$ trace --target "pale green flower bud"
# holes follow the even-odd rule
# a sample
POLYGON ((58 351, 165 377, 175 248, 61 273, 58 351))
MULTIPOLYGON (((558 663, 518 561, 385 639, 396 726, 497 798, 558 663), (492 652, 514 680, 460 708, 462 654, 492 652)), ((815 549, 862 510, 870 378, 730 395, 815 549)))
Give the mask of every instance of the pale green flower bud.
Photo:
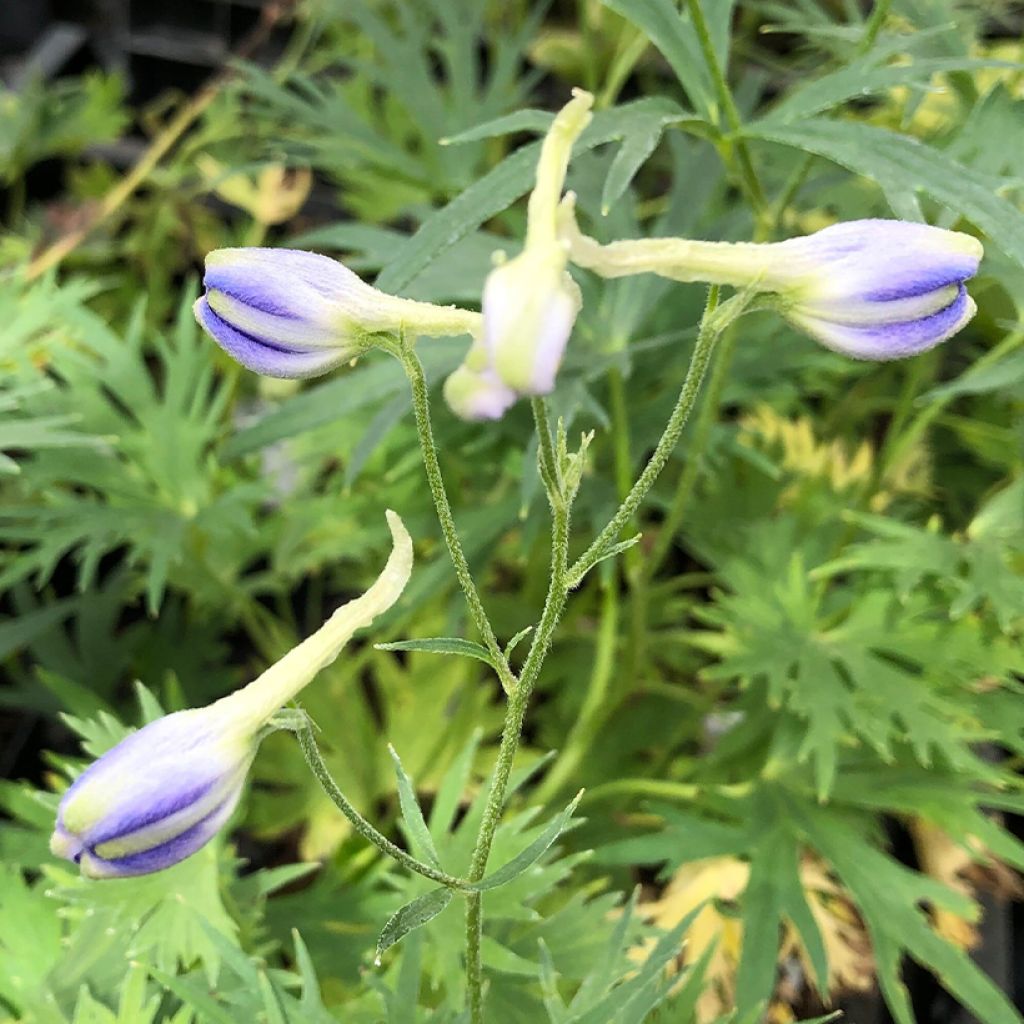
POLYGON ((481 341, 447 382, 444 395, 457 415, 470 419, 498 419, 518 396, 550 394, 581 303, 579 289, 567 272, 567 247, 558 237, 558 206, 573 145, 589 122, 593 96, 575 89, 572 100, 558 113, 545 138, 538 163, 535 187, 529 199, 527 232, 523 251, 510 261, 498 264, 486 280, 482 298, 483 328, 481 341))

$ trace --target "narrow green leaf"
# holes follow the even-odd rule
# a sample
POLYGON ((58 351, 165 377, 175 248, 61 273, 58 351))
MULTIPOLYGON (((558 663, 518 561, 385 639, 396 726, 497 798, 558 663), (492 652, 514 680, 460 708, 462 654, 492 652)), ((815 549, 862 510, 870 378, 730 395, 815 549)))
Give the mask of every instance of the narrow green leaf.
POLYGON ((236 1024, 234 1016, 222 1005, 191 979, 177 977, 154 967, 149 967, 150 975, 166 989, 197 1013, 202 1015, 202 1019, 209 1024, 236 1024))
POLYGON ((75 612, 79 605, 79 599, 62 599, 42 608, 16 616, 5 616, 0 622, 0 658, 5 659, 48 631, 75 612))
POLYGON ((696 33, 689 19, 682 15, 673 0, 600 0, 603 4, 624 17, 642 30, 665 57, 695 107, 707 116, 714 108, 712 84, 696 33))
POLYGON ((295 954, 295 961, 301 980, 301 986, 300 1009, 308 1016, 315 1012, 322 1012, 324 1008, 320 995, 316 970, 307 947, 298 930, 294 928, 291 930, 295 954))
POLYGON ((598 564, 622 553, 636 545, 642 539, 642 534, 638 533, 632 537, 614 544, 597 557, 581 568, 578 574, 580 580, 592 569, 598 564))
POLYGON ((544 940, 539 938, 538 943, 539 950, 540 984, 542 998, 551 1024, 567 1024, 568 1018, 567 1009, 557 987, 557 974, 551 954, 544 940))
POLYGON ((993 67, 1020 68, 1018 64, 988 59, 950 58, 918 59, 909 64, 873 66, 873 57, 870 62, 858 61, 818 78, 809 80, 790 93, 770 111, 767 120, 786 122, 796 121, 839 105, 845 101, 883 92, 900 85, 916 82, 924 84, 936 73, 976 70, 993 67))
POLYGON ((258 975, 258 987, 262 998, 266 1024, 287 1024, 284 1014, 277 996, 269 979, 264 971, 260 971, 258 975))
POLYGON ((663 99, 651 101, 651 109, 635 119, 629 130, 624 135, 620 147, 610 167, 603 186, 601 201, 602 214, 606 214, 628 188, 636 174, 657 146, 665 129, 672 125, 687 124, 694 128, 705 125, 701 119, 694 117, 675 104, 663 99), (660 104, 665 109, 659 110, 655 104, 660 104))
POLYGON ((388 1024, 416 1024, 417 1010, 420 994, 423 936, 423 932, 414 932, 403 947, 402 958, 393 998, 390 1002, 391 1012, 388 1024))
POLYGON ((924 192, 953 211, 960 213, 983 231, 1009 256, 1024 267, 1024 213, 995 191, 1005 182, 963 165, 942 152, 913 139, 875 126, 811 118, 794 125, 783 125, 769 119, 746 126, 745 134, 824 156, 849 169, 888 187, 892 185, 924 192))
MULTIPOLYGON (((376 280, 376 287, 397 294, 414 279, 442 252, 449 248, 470 232, 505 209, 531 189, 534 179, 541 144, 538 140, 519 148, 443 208, 437 211, 424 222, 399 254, 384 269, 376 280)), ((652 111, 666 112, 665 100, 642 99, 597 113, 575 146, 575 152, 583 152, 624 137, 636 123, 638 117, 649 116, 652 111)))
POLYGON ((451 890, 442 886, 418 897, 401 907, 386 923, 377 942, 375 962, 379 965, 382 954, 411 931, 427 923, 443 911, 451 901, 453 894, 451 890))
POLYGON ((506 658, 510 657, 512 653, 522 640, 526 638, 533 630, 533 625, 526 627, 515 634, 509 641, 506 646, 504 651, 506 658))
MULTIPOLYGON (((240 431, 223 446, 223 458, 229 460, 249 454, 275 442, 294 436, 369 408, 376 409, 408 388, 404 373, 397 362, 378 353, 368 357, 365 362, 286 400, 254 424, 240 431)), ((432 339, 417 347, 429 380, 435 380, 450 373, 464 357, 467 346, 465 339, 432 339)))
POLYGON ((397 780, 402 816, 413 843, 418 848, 417 855, 422 852, 435 867, 442 867, 431 835, 426 823, 416 795, 414 786, 404 769, 398 754, 392 745, 388 743, 388 750, 392 760, 397 780))
POLYGON ((446 833, 451 827, 469 781, 474 759, 483 734, 481 729, 475 728, 469 740, 453 761, 443 777, 431 810, 430 825, 438 835, 446 833))
POLYGON ((459 655, 474 658, 494 667, 489 652, 480 644, 460 638, 447 637, 416 639, 376 644, 375 649, 386 651, 422 652, 446 655, 459 655))
POLYGON ((523 109, 513 113, 489 120, 450 137, 441 140, 442 145, 455 145, 497 137, 516 132, 524 131, 542 133, 546 132, 554 119, 554 115, 550 112, 534 109, 523 109))
POLYGON ((553 819, 542 833, 520 853, 494 872, 486 877, 473 887, 480 891, 484 891, 496 888, 509 882, 520 875, 537 861, 566 829, 569 825, 572 816, 582 796, 582 790, 564 811, 553 819))

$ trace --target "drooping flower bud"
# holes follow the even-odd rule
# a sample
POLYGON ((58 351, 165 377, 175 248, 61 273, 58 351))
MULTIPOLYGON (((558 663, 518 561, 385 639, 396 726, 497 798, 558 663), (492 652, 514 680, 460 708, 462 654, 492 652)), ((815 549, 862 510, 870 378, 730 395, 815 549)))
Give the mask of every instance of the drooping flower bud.
POLYGON ((702 281, 751 288, 779 295, 779 311, 795 325, 832 350, 860 359, 887 360, 915 355, 948 339, 969 322, 976 308, 963 283, 975 275, 984 252, 981 243, 970 235, 912 222, 872 219, 836 224, 807 236, 768 244, 709 242, 664 237, 602 244, 581 234, 575 222, 572 197, 568 195, 560 210, 560 230, 574 262, 609 278, 648 271, 684 282, 702 281))
POLYGON ((983 255, 982 243, 970 235, 917 223, 888 220, 863 220, 837 224, 805 237, 781 242, 773 246, 772 286, 784 299, 783 312, 795 325, 832 350, 857 358, 873 360, 904 358, 931 348, 953 336, 969 322, 977 309, 963 283, 975 275, 983 255))
POLYGON ((567 272, 567 246, 558 237, 557 211, 573 145, 591 119, 592 95, 575 89, 572 100, 557 114, 543 142, 537 168, 536 183, 529 200, 527 229, 524 247, 516 257, 495 267, 485 282, 482 299, 483 323, 482 345, 473 347, 465 363, 450 377, 444 392, 456 414, 471 419, 497 419, 518 396, 550 394, 581 303, 578 287, 567 272))
POLYGON ((322 627, 247 686, 203 708, 177 712, 155 720, 121 741, 86 769, 62 796, 50 845, 53 854, 79 863, 83 874, 95 878, 126 877, 160 871, 188 857, 207 843, 228 820, 240 797, 245 777, 263 734, 273 715, 334 659, 352 634, 389 608, 398 599, 411 573, 412 542, 398 515, 387 512, 394 547, 383 572, 367 592, 338 609, 322 627))
POLYGON ((341 263, 323 255, 297 250, 262 248, 231 248, 212 251, 206 258, 205 293, 193 307, 199 323, 225 351, 249 369, 271 377, 302 378, 318 376, 372 347, 374 334, 407 332, 412 335, 442 336, 479 333, 479 313, 391 296, 370 286, 341 263))

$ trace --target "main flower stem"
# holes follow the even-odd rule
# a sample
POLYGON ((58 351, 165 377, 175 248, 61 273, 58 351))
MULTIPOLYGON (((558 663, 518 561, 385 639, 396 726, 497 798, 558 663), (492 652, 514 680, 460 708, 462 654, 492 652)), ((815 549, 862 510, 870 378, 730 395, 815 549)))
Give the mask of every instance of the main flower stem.
POLYGON ((432 431, 428 388, 422 364, 410 345, 400 338, 393 351, 401 362, 410 384, 415 420, 429 485, 444 538, 459 581, 475 624, 484 642, 505 692, 511 696, 517 685, 515 677, 499 644, 482 603, 461 545, 442 475, 432 431))
MULTIPOLYGON (((550 582, 543 610, 516 687, 509 698, 496 765, 491 780, 480 828, 472 855, 468 876, 469 882, 477 882, 483 877, 503 808, 510 776, 519 744, 529 699, 550 646, 552 638, 570 589, 568 581, 568 555, 569 513, 568 503, 550 495, 553 525, 550 582)), ((469 1012, 471 1024, 484 1024, 483 977, 480 953, 483 919, 481 893, 468 893, 467 898, 466 927, 466 964, 469 1012)), ((547 413, 542 401, 536 400, 534 408, 540 442, 541 462, 553 457, 547 413)))
POLYGON ((466 881, 423 863, 410 855, 390 841, 362 816, 345 797, 330 774, 320 752, 311 728, 307 726, 295 732, 308 766, 320 783, 326 794, 350 822, 358 833, 386 854, 416 873, 450 888, 462 891, 468 890, 466 881))
POLYGON ((718 304, 718 287, 712 286, 689 366, 675 406, 664 431, 646 466, 615 514, 593 542, 567 572, 570 589, 580 582, 588 569, 603 556, 609 547, 617 541, 624 526, 631 519, 664 467, 677 443, 696 400, 719 333, 708 321, 718 304))

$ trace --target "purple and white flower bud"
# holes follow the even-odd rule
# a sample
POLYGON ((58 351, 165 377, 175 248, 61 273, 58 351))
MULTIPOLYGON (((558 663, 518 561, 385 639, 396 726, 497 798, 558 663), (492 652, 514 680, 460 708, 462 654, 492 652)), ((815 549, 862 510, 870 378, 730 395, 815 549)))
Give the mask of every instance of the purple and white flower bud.
POLYGON ((444 307, 389 295, 368 285, 340 262, 319 254, 297 250, 262 248, 231 248, 212 251, 206 258, 205 293, 193 307, 198 322, 226 352, 252 371, 276 378, 303 378, 319 376, 373 346, 373 335, 406 331, 413 335, 444 336, 479 332, 480 314, 452 307, 444 307))
POLYGON ((712 242, 672 238, 641 239, 601 244, 578 232, 571 193, 560 208, 560 231, 574 262, 609 278, 650 271, 673 280, 733 285, 779 295, 779 309, 793 324, 833 350, 859 359, 886 360, 912 356, 947 340, 971 319, 977 309, 963 284, 976 273, 984 251, 980 241, 969 235, 918 223, 873 219, 836 224, 807 236, 769 244, 712 242))
POLYGON ((204 708, 180 711, 151 722, 107 751, 75 780, 62 797, 49 847, 54 854, 79 864, 84 875, 94 878, 114 878, 147 874, 172 866, 199 850, 224 826, 238 803, 249 767, 272 716, 334 659, 352 634, 392 606, 402 592, 412 568, 412 542, 398 515, 387 512, 394 547, 383 571, 369 591, 338 609, 323 626, 248 685, 204 708))
POLYGON ((50 849, 56 855, 78 863, 84 875, 94 878, 126 877, 159 871, 184 859, 204 846, 229 819, 241 794, 245 777, 257 749, 257 736, 244 725, 238 726, 215 706, 178 712, 156 720, 127 737, 86 769, 73 783, 61 800, 50 849))
POLYGON ((864 220, 837 224, 805 237, 773 244, 771 266, 765 272, 764 283, 783 297, 783 312, 795 325, 832 350, 860 359, 885 360, 908 357, 936 346, 958 332, 973 318, 976 308, 963 283, 975 275, 984 251, 980 241, 969 235, 918 223, 889 220, 864 220))

